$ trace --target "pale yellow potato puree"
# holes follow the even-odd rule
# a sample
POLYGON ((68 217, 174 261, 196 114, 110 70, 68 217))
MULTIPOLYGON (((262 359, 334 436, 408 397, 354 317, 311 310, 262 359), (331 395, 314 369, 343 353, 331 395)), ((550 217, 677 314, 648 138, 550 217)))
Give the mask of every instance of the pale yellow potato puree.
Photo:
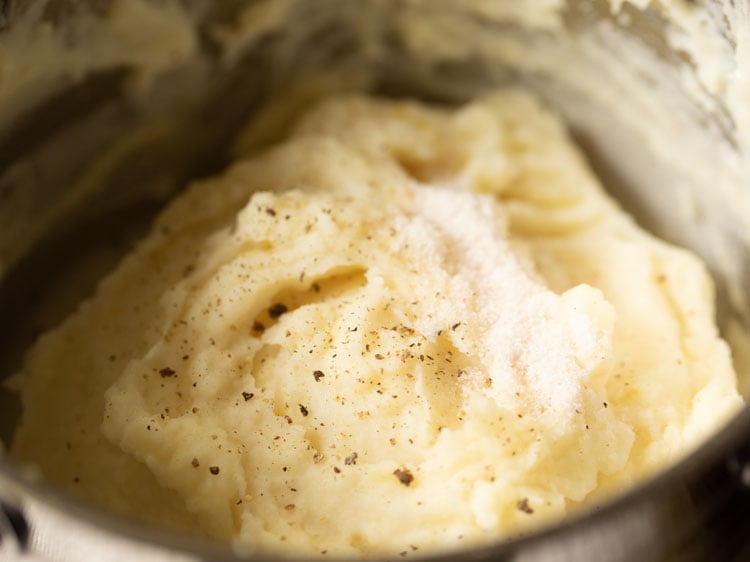
POLYGON ((454 110, 353 95, 323 101, 306 114, 283 143, 232 167, 222 176, 193 185, 161 214, 151 232, 64 325, 38 339, 17 381, 26 409, 11 452, 15 459, 38 466, 47 480, 120 513, 233 543, 239 547, 291 554, 364 555, 417 555, 512 537, 596 503, 671 464, 721 425, 741 405, 727 345, 716 335, 711 281, 698 258, 644 233, 604 192, 557 119, 526 93, 504 90, 454 110))

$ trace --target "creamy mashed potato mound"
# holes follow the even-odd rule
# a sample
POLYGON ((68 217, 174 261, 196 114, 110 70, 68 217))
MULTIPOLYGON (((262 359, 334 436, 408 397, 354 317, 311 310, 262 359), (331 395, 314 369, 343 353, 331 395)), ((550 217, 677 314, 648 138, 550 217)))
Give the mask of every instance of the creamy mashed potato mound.
POLYGON ((322 101, 300 120, 285 142, 232 167, 223 176, 194 184, 162 213, 151 232, 65 324, 37 340, 17 381, 26 409, 11 451, 16 460, 36 464, 48 480, 118 512, 255 549, 308 554, 413 554, 498 540, 557 520, 622 490, 678 459, 724 422, 741 404, 727 346, 717 336, 710 279, 698 259, 643 232, 603 191, 557 119, 526 94, 504 90, 454 110, 354 95, 322 101))

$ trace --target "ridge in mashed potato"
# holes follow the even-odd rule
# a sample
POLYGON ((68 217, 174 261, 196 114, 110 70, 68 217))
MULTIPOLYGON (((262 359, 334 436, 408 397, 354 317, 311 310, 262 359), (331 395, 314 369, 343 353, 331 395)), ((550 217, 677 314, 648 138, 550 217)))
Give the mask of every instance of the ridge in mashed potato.
POLYGON ((677 460, 727 419, 741 404, 727 346, 716 336, 711 281, 695 256, 646 235, 605 194, 558 121, 527 94, 504 90, 454 110, 351 95, 321 102, 302 118, 285 142, 190 188, 164 211, 150 234, 100 286, 97 293, 60 327, 42 337, 29 354, 20 381, 25 413, 11 452, 17 460, 36 464, 51 481, 83 497, 130 516, 262 550, 311 554, 409 554, 494 541, 554 522, 621 491, 677 460))

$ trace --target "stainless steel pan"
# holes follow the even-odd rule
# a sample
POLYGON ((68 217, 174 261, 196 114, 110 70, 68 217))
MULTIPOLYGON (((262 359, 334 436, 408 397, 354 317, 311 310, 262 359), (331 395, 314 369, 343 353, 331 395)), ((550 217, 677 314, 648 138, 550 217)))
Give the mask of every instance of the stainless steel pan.
MULTIPOLYGON (((49 65, 43 77, 0 108, 0 371, 3 378, 17 370, 23 353, 39 332, 61 320, 144 231, 157 210, 190 179, 216 173, 231 160, 233 144, 243 125, 302 73, 322 73, 348 77, 321 88, 367 88, 383 95, 410 96, 450 103, 497 85, 518 84, 533 89, 565 116, 596 172, 627 209, 655 233, 697 250, 711 266, 718 286, 720 326, 750 326, 750 315, 741 305, 742 295, 750 299, 750 226, 737 221, 730 201, 711 209, 701 207, 701 193, 715 189, 708 174, 686 178, 686 165, 653 152, 639 128, 621 120, 603 101, 576 89, 576 80, 471 48, 460 56, 437 56, 426 65, 397 31, 397 16, 411 4, 406 0, 297 2, 289 15, 291 25, 263 32, 234 58, 227 59, 211 30, 230 21, 249 3, 233 0, 220 3, 184 2, 194 15, 198 31, 195 51, 133 92, 137 71, 127 59, 70 76, 49 65), (679 189, 695 191, 699 220, 689 221, 664 202, 679 189), (360 39, 349 18, 361 11, 372 21, 377 53, 360 39), (717 244, 733 257, 729 269, 712 249, 717 244)), ((464 553, 466 559, 527 561, 638 560, 750 560, 750 413, 747 408, 727 427, 678 466, 600 509, 537 535, 464 553)), ((234 560, 232 550, 118 519, 56 491, 0 457, 0 557, 4 560, 159 560, 234 560)), ((613 16, 606 1, 571 1, 563 11, 567 43, 542 28, 515 27, 478 16, 458 1, 437 0, 420 8, 455 18, 470 18, 474 33, 517 38, 539 55, 583 57, 575 45, 615 29, 623 40, 632 40, 676 71, 658 78, 671 88, 658 89, 651 79, 593 59, 580 59, 583 70, 599 72, 603 85, 623 80, 623 104, 631 103, 626 86, 653 92, 659 110, 667 112, 696 96, 676 77, 700 71, 688 52, 670 47, 668 27, 657 12, 625 6, 624 15, 613 16)), ((109 2, 8 0, 0 3, 0 41, 21 24, 65 26, 84 10, 106 15, 109 2)), ((702 93, 716 101, 709 110, 695 109, 696 139, 706 139, 703 157, 710 172, 722 158, 712 139, 722 137, 744 159, 738 117, 716 91, 702 93)), ((0 438, 9 443, 20 408, 11 392, 0 391, 0 438)), ((714 14, 750 12, 747 1, 724 2, 697 2, 714 14)), ((739 21, 725 20, 719 40, 736 46, 739 21)), ((86 36, 72 34, 71 38, 86 47, 86 36)), ((750 180, 738 188, 747 196, 750 180)), ((5 79, 0 63, 0 94, 5 79)), ((688 140, 674 137, 676 146, 688 140)))

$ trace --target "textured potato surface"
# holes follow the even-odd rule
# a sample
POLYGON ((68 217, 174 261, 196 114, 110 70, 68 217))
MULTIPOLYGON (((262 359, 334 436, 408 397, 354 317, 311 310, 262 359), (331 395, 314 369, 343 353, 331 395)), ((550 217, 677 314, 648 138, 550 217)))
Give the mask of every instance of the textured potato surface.
POLYGON ((188 189, 164 211, 149 234, 66 323, 37 341, 18 380, 26 410, 11 452, 16 459, 37 465, 48 480, 125 515, 253 548, 305 554, 415 554, 491 541, 553 522, 620 491, 674 462, 716 428, 741 405, 728 350, 714 328, 712 284, 699 260, 646 234, 608 198, 558 120, 527 94, 505 90, 458 108, 435 108, 413 102, 346 96, 320 102, 302 118, 284 142, 188 189))

